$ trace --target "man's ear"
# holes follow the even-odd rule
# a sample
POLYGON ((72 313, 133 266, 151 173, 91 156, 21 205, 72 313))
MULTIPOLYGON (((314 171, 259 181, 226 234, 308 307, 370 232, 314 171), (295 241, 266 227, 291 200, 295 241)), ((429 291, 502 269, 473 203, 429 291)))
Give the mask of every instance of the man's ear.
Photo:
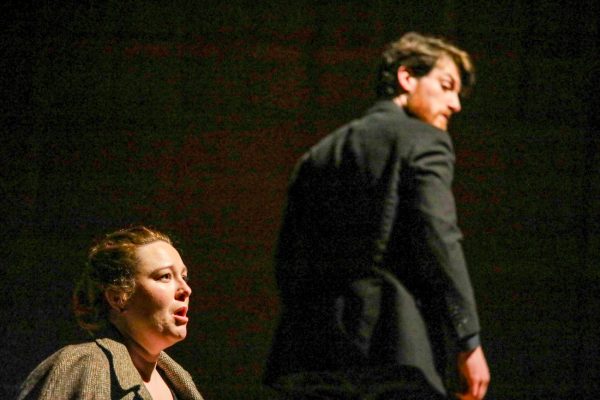
POLYGON ((412 93, 417 85, 417 78, 413 76, 409 69, 402 65, 397 69, 397 76, 398 82, 403 92, 408 93, 412 93))
POLYGON ((104 293, 105 298, 112 309, 118 312, 122 312, 125 311, 126 297, 124 293, 120 291, 113 289, 107 289, 104 293))

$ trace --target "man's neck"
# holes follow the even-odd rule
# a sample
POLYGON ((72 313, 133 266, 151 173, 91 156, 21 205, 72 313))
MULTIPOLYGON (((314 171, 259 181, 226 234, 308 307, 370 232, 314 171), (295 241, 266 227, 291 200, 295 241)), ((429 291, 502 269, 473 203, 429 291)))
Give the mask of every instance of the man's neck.
POLYGON ((405 108, 406 102, 406 96, 400 95, 396 97, 391 100, 399 107, 403 109, 405 108))

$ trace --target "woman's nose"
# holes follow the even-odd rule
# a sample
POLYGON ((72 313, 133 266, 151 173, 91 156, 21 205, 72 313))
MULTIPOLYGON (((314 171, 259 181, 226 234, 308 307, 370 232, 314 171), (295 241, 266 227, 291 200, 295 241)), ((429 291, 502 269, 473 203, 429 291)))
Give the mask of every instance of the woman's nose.
POLYGON ((176 298, 179 300, 184 300, 190 296, 192 292, 191 288, 185 280, 181 279, 180 280, 180 286, 176 294, 176 298))

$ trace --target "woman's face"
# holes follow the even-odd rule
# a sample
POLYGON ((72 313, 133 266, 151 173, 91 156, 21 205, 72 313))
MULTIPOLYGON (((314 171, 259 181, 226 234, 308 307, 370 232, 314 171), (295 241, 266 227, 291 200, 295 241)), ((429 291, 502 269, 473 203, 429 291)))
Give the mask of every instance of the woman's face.
POLYGON ((149 351, 160 351, 172 345, 186 337, 188 319, 187 314, 191 289, 187 284, 188 272, 178 252, 169 244, 163 241, 158 241, 138 247, 135 252, 139 260, 135 277, 136 286, 133 294, 127 302, 121 315, 125 324, 126 334, 149 351))

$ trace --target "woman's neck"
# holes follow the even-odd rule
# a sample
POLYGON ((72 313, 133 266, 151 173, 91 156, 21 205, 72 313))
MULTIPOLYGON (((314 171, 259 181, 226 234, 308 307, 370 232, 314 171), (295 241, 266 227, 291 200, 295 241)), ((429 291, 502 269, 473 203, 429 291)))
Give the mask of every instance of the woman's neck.
POLYGON ((149 382, 153 373, 155 372, 159 353, 153 354, 130 337, 125 337, 125 343, 134 365, 140 374, 144 382, 149 382))
POLYGON ((160 350, 151 349, 150 346, 144 346, 144 344, 137 340, 131 335, 126 326, 119 324, 118 321, 111 321, 115 327, 121 334, 125 345, 128 351, 134 365, 140 374, 145 383, 146 382, 150 381, 152 375, 156 369, 157 361, 160 354, 160 350))

